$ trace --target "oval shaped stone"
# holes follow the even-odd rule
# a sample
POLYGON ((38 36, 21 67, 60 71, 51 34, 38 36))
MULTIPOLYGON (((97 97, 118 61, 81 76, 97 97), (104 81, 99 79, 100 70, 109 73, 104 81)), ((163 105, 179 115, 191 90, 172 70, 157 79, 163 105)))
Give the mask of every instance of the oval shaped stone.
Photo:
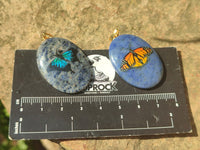
POLYGON ((132 35, 120 35, 112 41, 111 45, 110 43, 109 54, 110 60, 119 76, 128 83, 136 87, 146 89, 151 88, 155 86, 159 83, 162 78, 164 70, 163 65, 157 53, 156 52, 147 42, 140 38, 136 36, 132 35))
POLYGON ((93 70, 88 58, 85 55, 80 48, 71 42, 65 39, 61 38, 51 38, 46 40, 40 45, 40 46, 37 51, 37 64, 40 72, 46 81, 51 85, 58 90, 62 92, 69 93, 76 93, 81 91, 86 88, 90 81, 93 75, 93 70))

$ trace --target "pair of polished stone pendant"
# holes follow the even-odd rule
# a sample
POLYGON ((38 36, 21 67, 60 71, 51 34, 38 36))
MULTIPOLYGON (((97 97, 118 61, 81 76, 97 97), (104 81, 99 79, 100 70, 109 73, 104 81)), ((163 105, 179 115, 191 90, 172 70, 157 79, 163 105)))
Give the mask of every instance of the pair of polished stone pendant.
MULTIPOLYGON (((42 43, 38 49, 37 54, 37 64, 40 72, 45 80, 52 86, 58 90, 62 92, 69 93, 77 93, 84 90, 88 85, 94 78, 94 70, 89 60, 79 47, 68 40, 61 38, 56 38, 52 37, 47 39, 42 43)), ((161 61, 158 55, 154 49, 146 42, 140 38, 136 36, 132 35, 120 35, 113 40, 110 45, 109 52, 109 57, 112 64, 119 76, 125 81, 133 86, 138 88, 147 89, 151 88, 155 86, 159 83, 162 78, 163 74, 163 66, 161 61)))

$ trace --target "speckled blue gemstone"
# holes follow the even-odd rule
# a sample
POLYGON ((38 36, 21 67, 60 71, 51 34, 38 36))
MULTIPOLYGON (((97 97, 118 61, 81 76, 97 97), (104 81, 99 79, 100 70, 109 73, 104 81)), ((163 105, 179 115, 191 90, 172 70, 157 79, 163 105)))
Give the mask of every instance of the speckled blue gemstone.
POLYGON ((40 72, 46 81, 51 85, 58 90, 62 92, 69 93, 76 93, 81 91, 86 88, 92 78, 93 72, 92 66, 90 65, 89 60, 78 46, 67 40, 62 38, 51 38, 46 40, 42 43, 38 49, 37 54, 37 64, 40 72))
POLYGON ((147 42, 140 38, 136 36, 132 35, 120 35, 112 41, 111 45, 110 43, 109 54, 110 60, 119 76, 128 83, 136 87, 146 89, 151 88, 155 86, 159 83, 162 78, 164 70, 163 65, 157 53, 156 52, 147 42))

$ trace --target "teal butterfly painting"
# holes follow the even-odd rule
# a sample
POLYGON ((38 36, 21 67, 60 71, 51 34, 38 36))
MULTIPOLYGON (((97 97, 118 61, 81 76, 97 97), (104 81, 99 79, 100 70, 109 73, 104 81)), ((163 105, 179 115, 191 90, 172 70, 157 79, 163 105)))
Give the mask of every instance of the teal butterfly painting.
POLYGON ((62 52, 62 50, 58 50, 60 51, 57 51, 56 58, 54 58, 50 65, 53 67, 55 67, 59 69, 64 69, 69 63, 70 62, 73 60, 73 55, 71 54, 73 54, 72 50, 69 50, 65 52, 62 52))

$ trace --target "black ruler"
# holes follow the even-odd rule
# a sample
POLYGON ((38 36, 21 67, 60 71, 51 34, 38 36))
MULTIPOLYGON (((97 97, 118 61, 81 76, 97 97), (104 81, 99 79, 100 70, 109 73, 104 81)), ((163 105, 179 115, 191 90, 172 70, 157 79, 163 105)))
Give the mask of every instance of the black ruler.
POLYGON ((36 60, 36 50, 16 50, 15 60, 13 84, 11 113, 9 131, 9 135, 11 139, 62 139, 85 138, 110 137, 147 135, 162 134, 185 133, 192 132, 187 106, 183 79, 179 62, 179 57, 175 48, 155 48, 163 62, 165 70, 165 76, 158 86, 149 90, 143 90, 135 88, 123 81, 110 67, 108 63, 108 50, 87 50, 85 52, 93 62, 97 78, 95 82, 89 85, 87 89, 81 93, 75 94, 66 94, 58 91, 50 86, 42 77, 37 69, 36 60))

